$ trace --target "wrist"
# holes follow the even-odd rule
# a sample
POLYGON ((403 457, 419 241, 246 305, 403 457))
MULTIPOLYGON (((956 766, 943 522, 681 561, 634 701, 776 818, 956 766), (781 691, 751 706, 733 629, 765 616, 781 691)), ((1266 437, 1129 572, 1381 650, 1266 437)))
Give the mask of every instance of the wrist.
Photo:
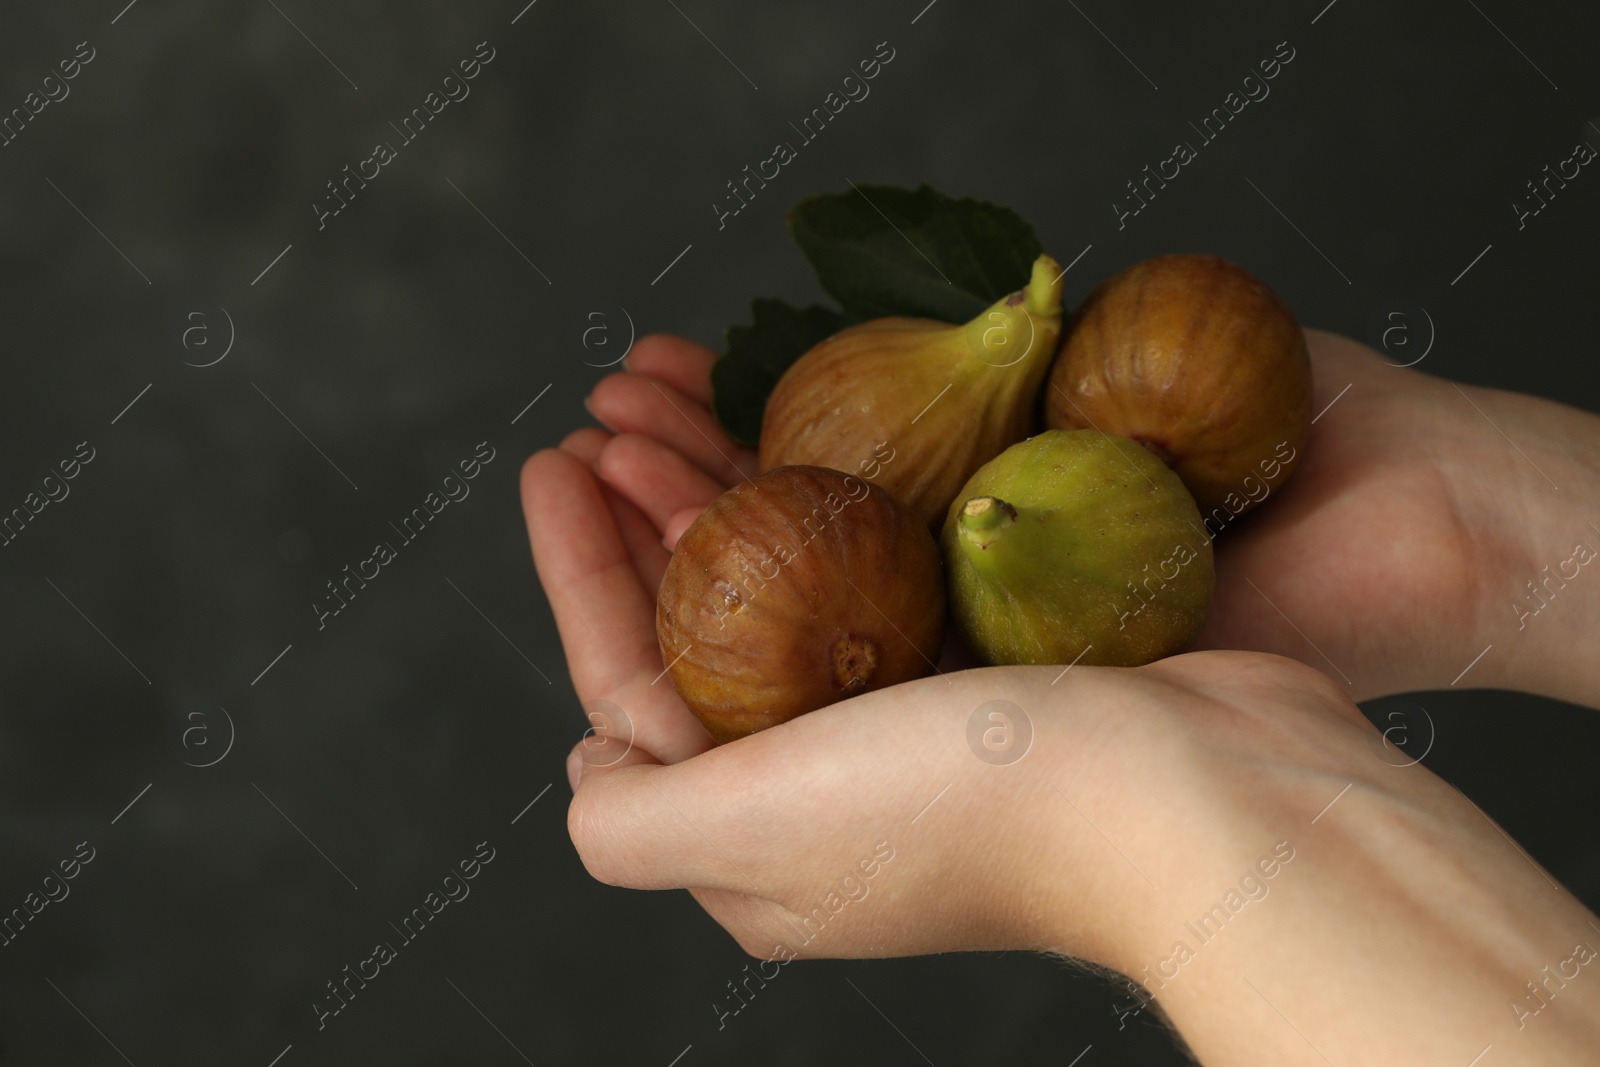
POLYGON ((1511 1062, 1575 1064, 1590 1062, 1600 1015, 1600 932, 1590 926, 1581 904, 1545 883, 1511 848, 1469 841, 1455 828, 1405 810, 1388 799, 1351 790, 1329 816, 1302 835, 1302 846, 1256 914, 1236 915, 1157 996, 1168 1017, 1205 1064, 1364 1064, 1470 1062, 1491 1044, 1511 1062))
POLYGON ((1162 888, 1112 966, 1138 983, 1117 988, 1112 1007, 1124 1023, 1160 1011, 1207 1065, 1365 1063, 1469 1062, 1491 1043, 1520 1062, 1583 1064, 1600 1036, 1600 925, 1575 899, 1552 884, 1461 795, 1420 768, 1375 767, 1320 813, 1322 794, 1338 794, 1337 784, 1304 770, 1264 775, 1252 788, 1261 818, 1235 810, 1224 833, 1208 843, 1174 844, 1166 871, 1154 875, 1162 888))
MULTIPOLYGON (((1169 659, 1131 670, 1072 671, 1032 706, 1053 708, 1038 718, 1029 808, 1042 813, 1040 877, 1025 896, 1043 902, 1041 923, 1029 931, 1039 948, 1079 958, 1158 987, 1186 966, 1173 956, 1176 943, 1213 942, 1218 925, 1259 912, 1261 903, 1302 868, 1302 834, 1281 815, 1301 803, 1307 776, 1324 777, 1303 768, 1305 752, 1274 752, 1286 739, 1282 720, 1345 698, 1336 685, 1311 669, 1253 653, 1211 652, 1169 659), (1260 751, 1243 759, 1233 737, 1260 737, 1260 751)), ((1360 732, 1363 758, 1368 727, 1351 705, 1340 729, 1360 732)))
POLYGON ((1020 897, 1054 916, 1038 946, 1086 959, 1136 981, 1114 986, 1106 1007, 1121 1018, 1161 1012, 1207 1065, 1437 1062, 1441 1058, 1469 1063, 1488 1043, 1510 1048, 1519 1062, 1586 1063, 1600 1037, 1600 921, 1552 881, 1471 802, 1422 766, 1393 767, 1373 753, 1377 737, 1336 683, 1310 668, 1255 654, 1215 652, 1173 658, 1129 671, 1075 671, 1053 688, 1017 697, 1042 710, 1024 793, 1013 807, 1032 813, 1022 835, 1039 870, 1020 897))
POLYGON ((1600 707, 1600 673, 1578 647, 1579 636, 1600 631, 1600 416, 1534 397, 1491 390, 1463 388, 1463 393, 1479 410, 1471 414, 1492 439, 1480 450, 1472 473, 1461 472, 1464 520, 1480 528, 1475 606, 1468 646, 1453 650, 1457 665, 1442 647, 1435 686, 1499 687, 1600 707), (1480 652, 1483 658, 1460 674, 1480 652))

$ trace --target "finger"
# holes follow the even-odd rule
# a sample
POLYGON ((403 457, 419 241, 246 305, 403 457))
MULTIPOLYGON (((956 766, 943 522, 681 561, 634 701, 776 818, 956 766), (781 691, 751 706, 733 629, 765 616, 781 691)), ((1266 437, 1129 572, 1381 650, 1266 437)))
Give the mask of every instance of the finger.
MULTIPOLYGON (((950 748, 937 755, 925 736, 904 735, 905 750, 940 769, 926 774, 894 775, 886 782, 859 775, 875 756, 862 753, 884 735, 878 727, 865 730, 842 715, 812 743, 796 738, 789 727, 827 713, 826 709, 669 767, 634 765, 601 776, 587 768, 569 808, 568 830, 588 873, 608 884, 639 889, 689 889, 743 944, 747 936, 770 937, 775 921, 816 902, 817 885, 869 855, 891 827, 913 818, 971 756, 950 748), (829 787, 845 781, 853 784, 835 795, 829 787)), ((970 836, 957 834, 942 840, 924 838, 923 858, 937 868, 974 845, 970 836)))
POLYGON ((588 427, 575 431, 562 440, 559 446, 560 450, 574 456, 593 469, 601 450, 613 435, 604 430, 588 427))
POLYGON ((584 737, 569 752, 565 765, 570 786, 575 796, 581 787, 584 776, 591 768, 596 768, 596 773, 617 770, 632 766, 661 766, 660 761, 652 754, 633 742, 633 738, 626 729, 620 730, 602 713, 593 717, 584 737))
MULTIPOLYGON (((634 570, 645 590, 659 589, 673 552, 661 540, 661 534, 646 515, 620 493, 606 484, 599 487, 630 555, 634 560, 634 570)), ((603 430, 587 427, 581 430, 575 430, 562 439, 562 451, 596 472, 601 452, 612 437, 603 430)))
MULTIPOLYGON (((671 553, 661 541, 658 530, 640 510, 614 489, 603 485, 602 490, 627 547, 642 585, 649 592, 658 589, 671 553)), ((606 444, 614 438, 612 434, 596 428, 584 428, 569 434, 560 444, 560 449, 583 462, 593 470, 597 468, 599 456, 606 444)))
POLYGON ((529 458, 522 471, 522 500, 536 567, 556 618, 573 672, 573 681, 581 701, 602 699, 661 669, 652 626, 653 606, 633 571, 627 549, 597 481, 581 460, 561 452, 543 451, 529 458))
POLYGON ((710 371, 719 355, 707 347, 680 337, 663 334, 652 334, 638 339, 624 363, 626 369, 636 374, 653 378, 675 389, 702 407, 710 408, 712 397, 710 371))
POLYGON ((682 510, 676 513, 667 521, 662 530, 662 543, 665 549, 669 552, 675 551, 676 545, 683 534, 704 509, 699 506, 693 506, 682 510))
POLYGON ((747 795, 732 813, 707 810, 710 799, 727 794, 736 765, 719 758, 726 747, 704 753, 684 768, 695 771, 688 779, 671 775, 672 768, 634 764, 602 775, 586 765, 569 812, 569 832, 588 871, 606 884, 638 889, 715 888, 769 899, 782 894, 787 884, 770 876, 765 860, 750 848, 759 835, 761 799, 747 795))
POLYGON ((666 762, 677 762, 710 747, 710 739, 669 685, 656 685, 663 671, 655 630, 653 591, 642 586, 626 541, 593 473, 576 458, 555 449, 533 455, 522 468, 522 498, 535 564, 555 616, 576 691, 587 710, 598 701, 610 702, 628 722, 633 745, 666 762))
POLYGON ((631 558, 642 587, 653 600, 660 586, 666 567, 670 560, 670 551, 663 542, 658 528, 647 515, 617 490, 602 483, 601 489, 631 558))
MULTIPOLYGON (((881 808, 904 809, 906 819, 915 814, 932 779, 944 772, 863 780, 849 803, 826 790, 827 781, 856 781, 859 770, 875 759, 884 735, 881 727, 863 727, 863 717, 837 705, 707 751, 690 761, 669 767, 631 766, 616 773, 597 775, 588 767, 569 813, 569 830, 588 871, 609 884, 645 889, 696 887, 742 893, 782 902, 798 887, 808 885, 818 858, 840 843, 854 849, 871 830, 851 819, 881 808)), ((908 715, 901 715, 894 746, 918 765, 938 745, 953 766, 962 753, 908 724, 908 715)), ((854 699, 880 709, 903 706, 908 694, 884 690, 854 699)))
POLYGON ((621 434, 607 444, 600 455, 597 469, 602 479, 639 508, 655 526, 657 544, 668 520, 687 507, 703 507, 722 494, 724 487, 670 448, 651 438, 635 434, 621 434))
POLYGON ((735 443, 705 408, 671 386, 638 374, 617 374, 603 379, 589 396, 589 407, 597 419, 618 433, 635 433, 651 437, 680 453, 726 487, 758 473, 756 453, 735 443))

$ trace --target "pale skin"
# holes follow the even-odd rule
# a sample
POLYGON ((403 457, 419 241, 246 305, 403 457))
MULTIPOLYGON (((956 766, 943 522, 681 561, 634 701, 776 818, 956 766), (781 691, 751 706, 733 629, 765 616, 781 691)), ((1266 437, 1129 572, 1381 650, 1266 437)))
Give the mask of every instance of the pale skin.
POLYGON ((1600 582, 1585 564, 1534 617, 1528 583, 1554 573, 1581 539, 1599 548, 1600 418, 1543 400, 1463 386, 1388 365, 1364 345, 1308 330, 1317 382, 1316 412, 1353 384, 1313 429, 1301 468, 1262 510, 1217 540, 1217 591, 1199 651, 1140 668, 995 668, 953 671, 852 699, 718 749, 664 680, 654 629, 654 593, 677 537, 706 503, 757 467, 708 414, 710 350, 676 337, 647 337, 589 399, 609 431, 583 430, 525 464, 522 488, 534 558, 560 628, 577 694, 590 710, 625 709, 633 743, 592 741, 569 756, 571 835, 586 866, 601 881, 639 888, 685 888, 755 957, 880 957, 975 949, 1030 949, 1070 955, 1139 979, 1202 1064, 1468 1064, 1556 1064, 1591 1063, 1600 1044, 1600 958, 1575 963, 1580 943, 1600 951, 1600 920, 1556 884, 1458 791, 1383 742, 1352 701, 1447 685, 1488 645, 1461 684, 1518 689, 1600 707, 1600 676, 1582 640, 1600 631, 1600 582), (973 709, 998 699, 1023 709, 1036 735, 1026 757, 1006 767, 980 763, 966 743, 973 709), (808 944, 797 925, 883 841, 895 850, 862 899, 842 908, 808 944), (1222 933, 1203 943, 1188 928, 1250 873, 1271 892, 1230 915, 1222 933), (1257 865, 1277 847, 1294 855, 1265 879, 1257 865))

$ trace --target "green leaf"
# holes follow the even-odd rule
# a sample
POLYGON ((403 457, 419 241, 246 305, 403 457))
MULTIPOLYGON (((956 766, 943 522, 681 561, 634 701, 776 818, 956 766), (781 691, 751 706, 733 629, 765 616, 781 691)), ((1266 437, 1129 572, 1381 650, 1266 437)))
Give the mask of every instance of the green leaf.
POLYGON ((812 265, 824 290, 840 302, 843 312, 815 305, 801 310, 775 299, 758 299, 752 302, 753 323, 728 329, 726 354, 712 367, 713 413, 734 438, 754 448, 758 443, 766 400, 782 375, 805 351, 852 322, 888 316, 924 317, 955 323, 969 321, 998 299, 1025 286, 1042 247, 1031 226, 1010 209, 974 199, 949 197, 925 184, 913 191, 893 186, 853 186, 844 193, 813 196, 795 206, 787 218, 793 237, 812 265))
POLYGON ((914 191, 892 186, 854 186, 847 192, 806 198, 789 213, 791 234, 811 262, 821 285, 852 317, 916 316, 958 323, 970 320, 993 302, 1027 284, 1032 264, 1043 249, 1031 226, 1012 210, 972 198, 951 198, 924 184, 914 191))
POLYGON ((720 423, 735 439, 750 447, 758 446, 766 401, 784 372, 806 351, 846 326, 849 321, 836 310, 816 305, 799 310, 778 299, 758 298, 752 301, 752 325, 733 325, 726 332, 726 354, 713 365, 711 380, 713 391, 713 412, 720 423))

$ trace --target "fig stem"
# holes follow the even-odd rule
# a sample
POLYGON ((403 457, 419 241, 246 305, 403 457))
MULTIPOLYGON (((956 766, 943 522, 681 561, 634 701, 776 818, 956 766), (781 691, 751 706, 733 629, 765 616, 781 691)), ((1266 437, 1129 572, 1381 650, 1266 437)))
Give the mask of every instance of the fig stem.
POLYGON ((980 550, 985 550, 998 539, 1004 529, 1014 523, 1017 512, 1013 506, 998 498, 985 496, 971 499, 965 503, 957 520, 963 537, 980 550))
POLYGON ((1025 290, 1027 308, 1032 314, 1049 315, 1060 310, 1064 273, 1055 259, 1046 254, 1042 254, 1034 261, 1029 283, 1025 290))

